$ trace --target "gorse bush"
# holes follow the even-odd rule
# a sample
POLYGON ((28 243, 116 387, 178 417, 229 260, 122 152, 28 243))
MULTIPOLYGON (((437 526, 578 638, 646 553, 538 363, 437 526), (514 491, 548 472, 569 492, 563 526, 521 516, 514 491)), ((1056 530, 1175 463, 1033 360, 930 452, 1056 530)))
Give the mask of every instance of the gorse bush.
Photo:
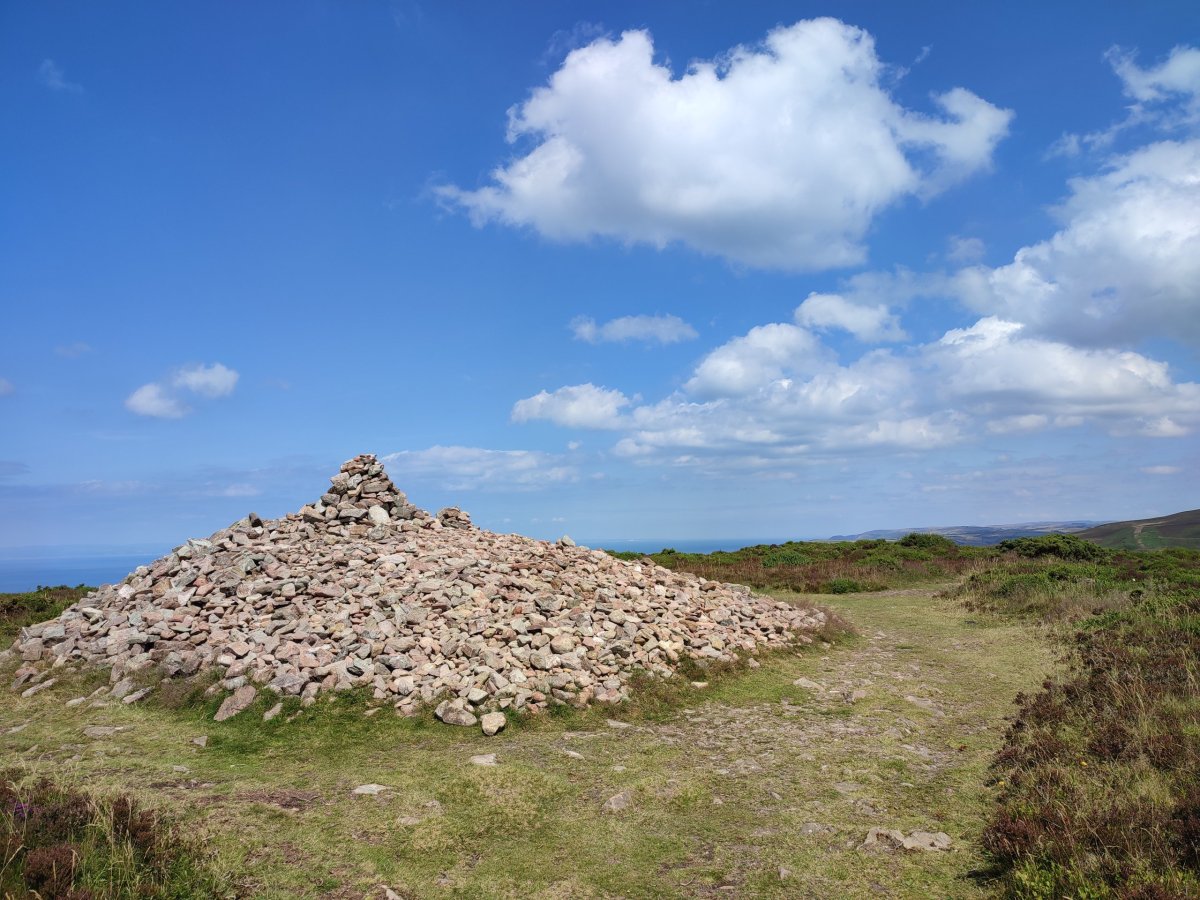
POLYGON ((931 533, 924 533, 914 532, 903 537, 897 543, 903 547, 927 551, 935 554, 950 555, 956 554, 959 548, 953 541, 943 535, 931 533))
POLYGON ((1098 545, 1070 534, 1050 534, 1033 537, 1024 537, 1011 539, 1000 542, 997 546, 999 550, 1012 552, 1021 557, 1033 558, 1052 556, 1063 560, 1080 561, 1102 561, 1110 558, 1111 552, 1098 545))

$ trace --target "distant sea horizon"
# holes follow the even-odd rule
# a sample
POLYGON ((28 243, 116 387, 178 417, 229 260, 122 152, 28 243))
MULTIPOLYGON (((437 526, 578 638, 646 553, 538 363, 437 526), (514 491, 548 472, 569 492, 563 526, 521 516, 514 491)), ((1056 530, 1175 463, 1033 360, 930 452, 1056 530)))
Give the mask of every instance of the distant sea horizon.
MULTIPOLYGON (((97 586, 118 583, 139 566, 148 564, 168 553, 171 549, 159 550, 108 552, 97 551, 57 553, 54 548, 10 548, 0 550, 0 592, 9 593, 33 591, 39 586, 80 585, 97 586)), ((631 539, 579 540, 580 544, 593 548, 627 552, 654 553, 666 548, 673 548, 682 552, 705 553, 721 550, 734 550, 760 543, 779 543, 789 539, 781 538, 715 538, 711 539, 631 539)))

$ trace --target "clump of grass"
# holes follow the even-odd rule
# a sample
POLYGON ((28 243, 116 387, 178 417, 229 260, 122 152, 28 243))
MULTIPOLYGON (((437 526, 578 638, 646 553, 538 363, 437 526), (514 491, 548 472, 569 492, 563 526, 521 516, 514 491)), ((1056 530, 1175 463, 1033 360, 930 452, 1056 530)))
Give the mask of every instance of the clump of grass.
POLYGON ((73 587, 62 585, 55 587, 38 587, 35 591, 18 593, 0 593, 0 649, 4 648, 15 639, 21 628, 56 617, 68 606, 82 598, 93 589, 84 585, 73 587))
POLYGON ((0 771, 0 895, 7 897, 29 896, 49 900, 107 900, 111 898, 211 898, 228 896, 230 891, 207 865, 199 848, 182 837, 179 830, 152 810, 144 809, 128 796, 105 799, 44 776, 34 778, 19 770, 0 771))

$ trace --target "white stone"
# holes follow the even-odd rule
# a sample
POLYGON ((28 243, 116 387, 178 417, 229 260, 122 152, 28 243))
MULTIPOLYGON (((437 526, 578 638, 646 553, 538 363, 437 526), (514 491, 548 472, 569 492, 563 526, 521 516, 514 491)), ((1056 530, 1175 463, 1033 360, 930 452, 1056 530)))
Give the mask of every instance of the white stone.
POLYGON ((392 789, 390 786, 374 783, 369 783, 358 786, 352 792, 357 795, 368 795, 373 796, 392 789))

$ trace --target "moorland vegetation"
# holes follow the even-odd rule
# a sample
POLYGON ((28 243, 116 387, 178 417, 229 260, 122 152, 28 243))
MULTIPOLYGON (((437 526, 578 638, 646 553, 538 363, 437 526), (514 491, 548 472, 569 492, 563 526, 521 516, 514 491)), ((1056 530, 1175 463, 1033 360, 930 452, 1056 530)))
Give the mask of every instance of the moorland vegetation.
MULTIPOLYGON (((1015 539, 989 548, 959 547, 939 535, 913 534, 900 541, 795 542, 703 555, 663 550, 651 558, 663 566, 790 596, 818 593, 851 621, 898 594, 903 615, 918 618, 925 603, 940 629, 974 629, 952 644, 965 657, 985 633, 1013 635, 1009 622, 1057 648, 1061 662, 1042 683, 1018 694, 1002 738, 990 744, 971 731, 945 735, 983 753, 978 769, 963 768, 955 797, 972 794, 981 818, 967 851, 984 864, 948 883, 911 880, 934 863, 863 864, 876 882, 889 871, 900 896, 917 896, 934 882, 949 896, 1003 895, 1020 898, 1183 898, 1200 894, 1200 551, 1175 548, 1153 551, 1111 550, 1067 534, 1015 539)), ((114 871, 114 858, 141 884, 136 896, 219 897, 235 889, 190 846, 162 831, 141 851, 130 833, 112 825, 123 804, 119 770, 116 790, 94 795, 52 780, 36 767, 5 772, 3 888, 64 897, 119 897, 136 895, 95 873, 114 871), (34 806, 67 810, 58 831, 34 843, 22 812, 34 806)), ((451 890, 445 867, 467 835, 483 859, 498 826, 516 827, 487 797, 501 788, 459 776, 443 758, 442 738, 421 720, 398 726, 400 739, 431 760, 422 785, 412 784, 414 799, 429 781, 446 786, 436 817, 416 811, 411 838, 391 838, 413 884, 451 890), (443 847, 435 836, 456 828, 463 832, 443 847), (455 818, 454 801, 466 805, 463 819, 455 818)), ((271 725, 235 721, 222 725, 208 751, 220 766, 281 769, 296 738, 282 735, 288 715, 314 734, 299 740, 310 750, 303 777, 314 778, 311 760, 377 739, 383 720, 363 718, 365 698, 341 696, 309 711, 290 707, 271 725)), ((664 869, 657 859, 675 853, 673 842, 707 827, 740 828, 737 800, 726 800, 728 813, 699 802, 711 788, 709 774, 692 781, 675 769, 652 775, 652 762, 666 764, 669 749, 652 742, 640 762, 646 770, 630 796, 666 796, 652 856, 626 859, 628 884, 647 886, 681 879, 688 868, 664 869)), ((528 823, 525 841, 549 841, 565 827, 555 807, 575 790, 578 775, 563 781, 545 762, 549 744, 603 725, 602 713, 564 709, 542 724, 515 725, 510 741, 526 744, 539 762, 528 772, 515 768, 503 798, 528 823), (539 790, 555 795, 551 806, 535 805, 539 790)), ((780 659, 752 671, 732 666, 709 672, 688 669, 686 679, 708 678, 711 687, 642 685, 620 714, 625 720, 671 723, 710 702, 736 705, 780 692, 775 682, 797 664, 780 659)), ((50 617, 83 594, 81 589, 56 588, 0 597, 0 642, 9 643, 21 626, 50 617)), ((174 695, 183 706, 145 712, 172 741, 210 716, 217 699, 198 692, 174 695)), ((632 835, 575 809, 588 824, 586 851, 604 859, 632 835)), ((602 897, 610 876, 582 865, 566 888, 602 897)), ((509 888, 518 892, 545 874, 509 867, 509 888)), ((748 895, 785 895, 788 889, 753 880, 739 883, 748 895)), ((824 712, 835 735, 846 707, 839 702, 824 712)), ((855 870, 833 868, 828 875, 854 884, 855 870)), ((610 781, 614 774, 601 766, 592 777, 610 781)), ((143 827, 165 820, 146 813, 143 827)), ((265 877, 288 878, 286 866, 265 877)), ((830 642, 857 641, 829 633, 830 642)), ((591 765, 576 753, 574 766, 591 765)))

